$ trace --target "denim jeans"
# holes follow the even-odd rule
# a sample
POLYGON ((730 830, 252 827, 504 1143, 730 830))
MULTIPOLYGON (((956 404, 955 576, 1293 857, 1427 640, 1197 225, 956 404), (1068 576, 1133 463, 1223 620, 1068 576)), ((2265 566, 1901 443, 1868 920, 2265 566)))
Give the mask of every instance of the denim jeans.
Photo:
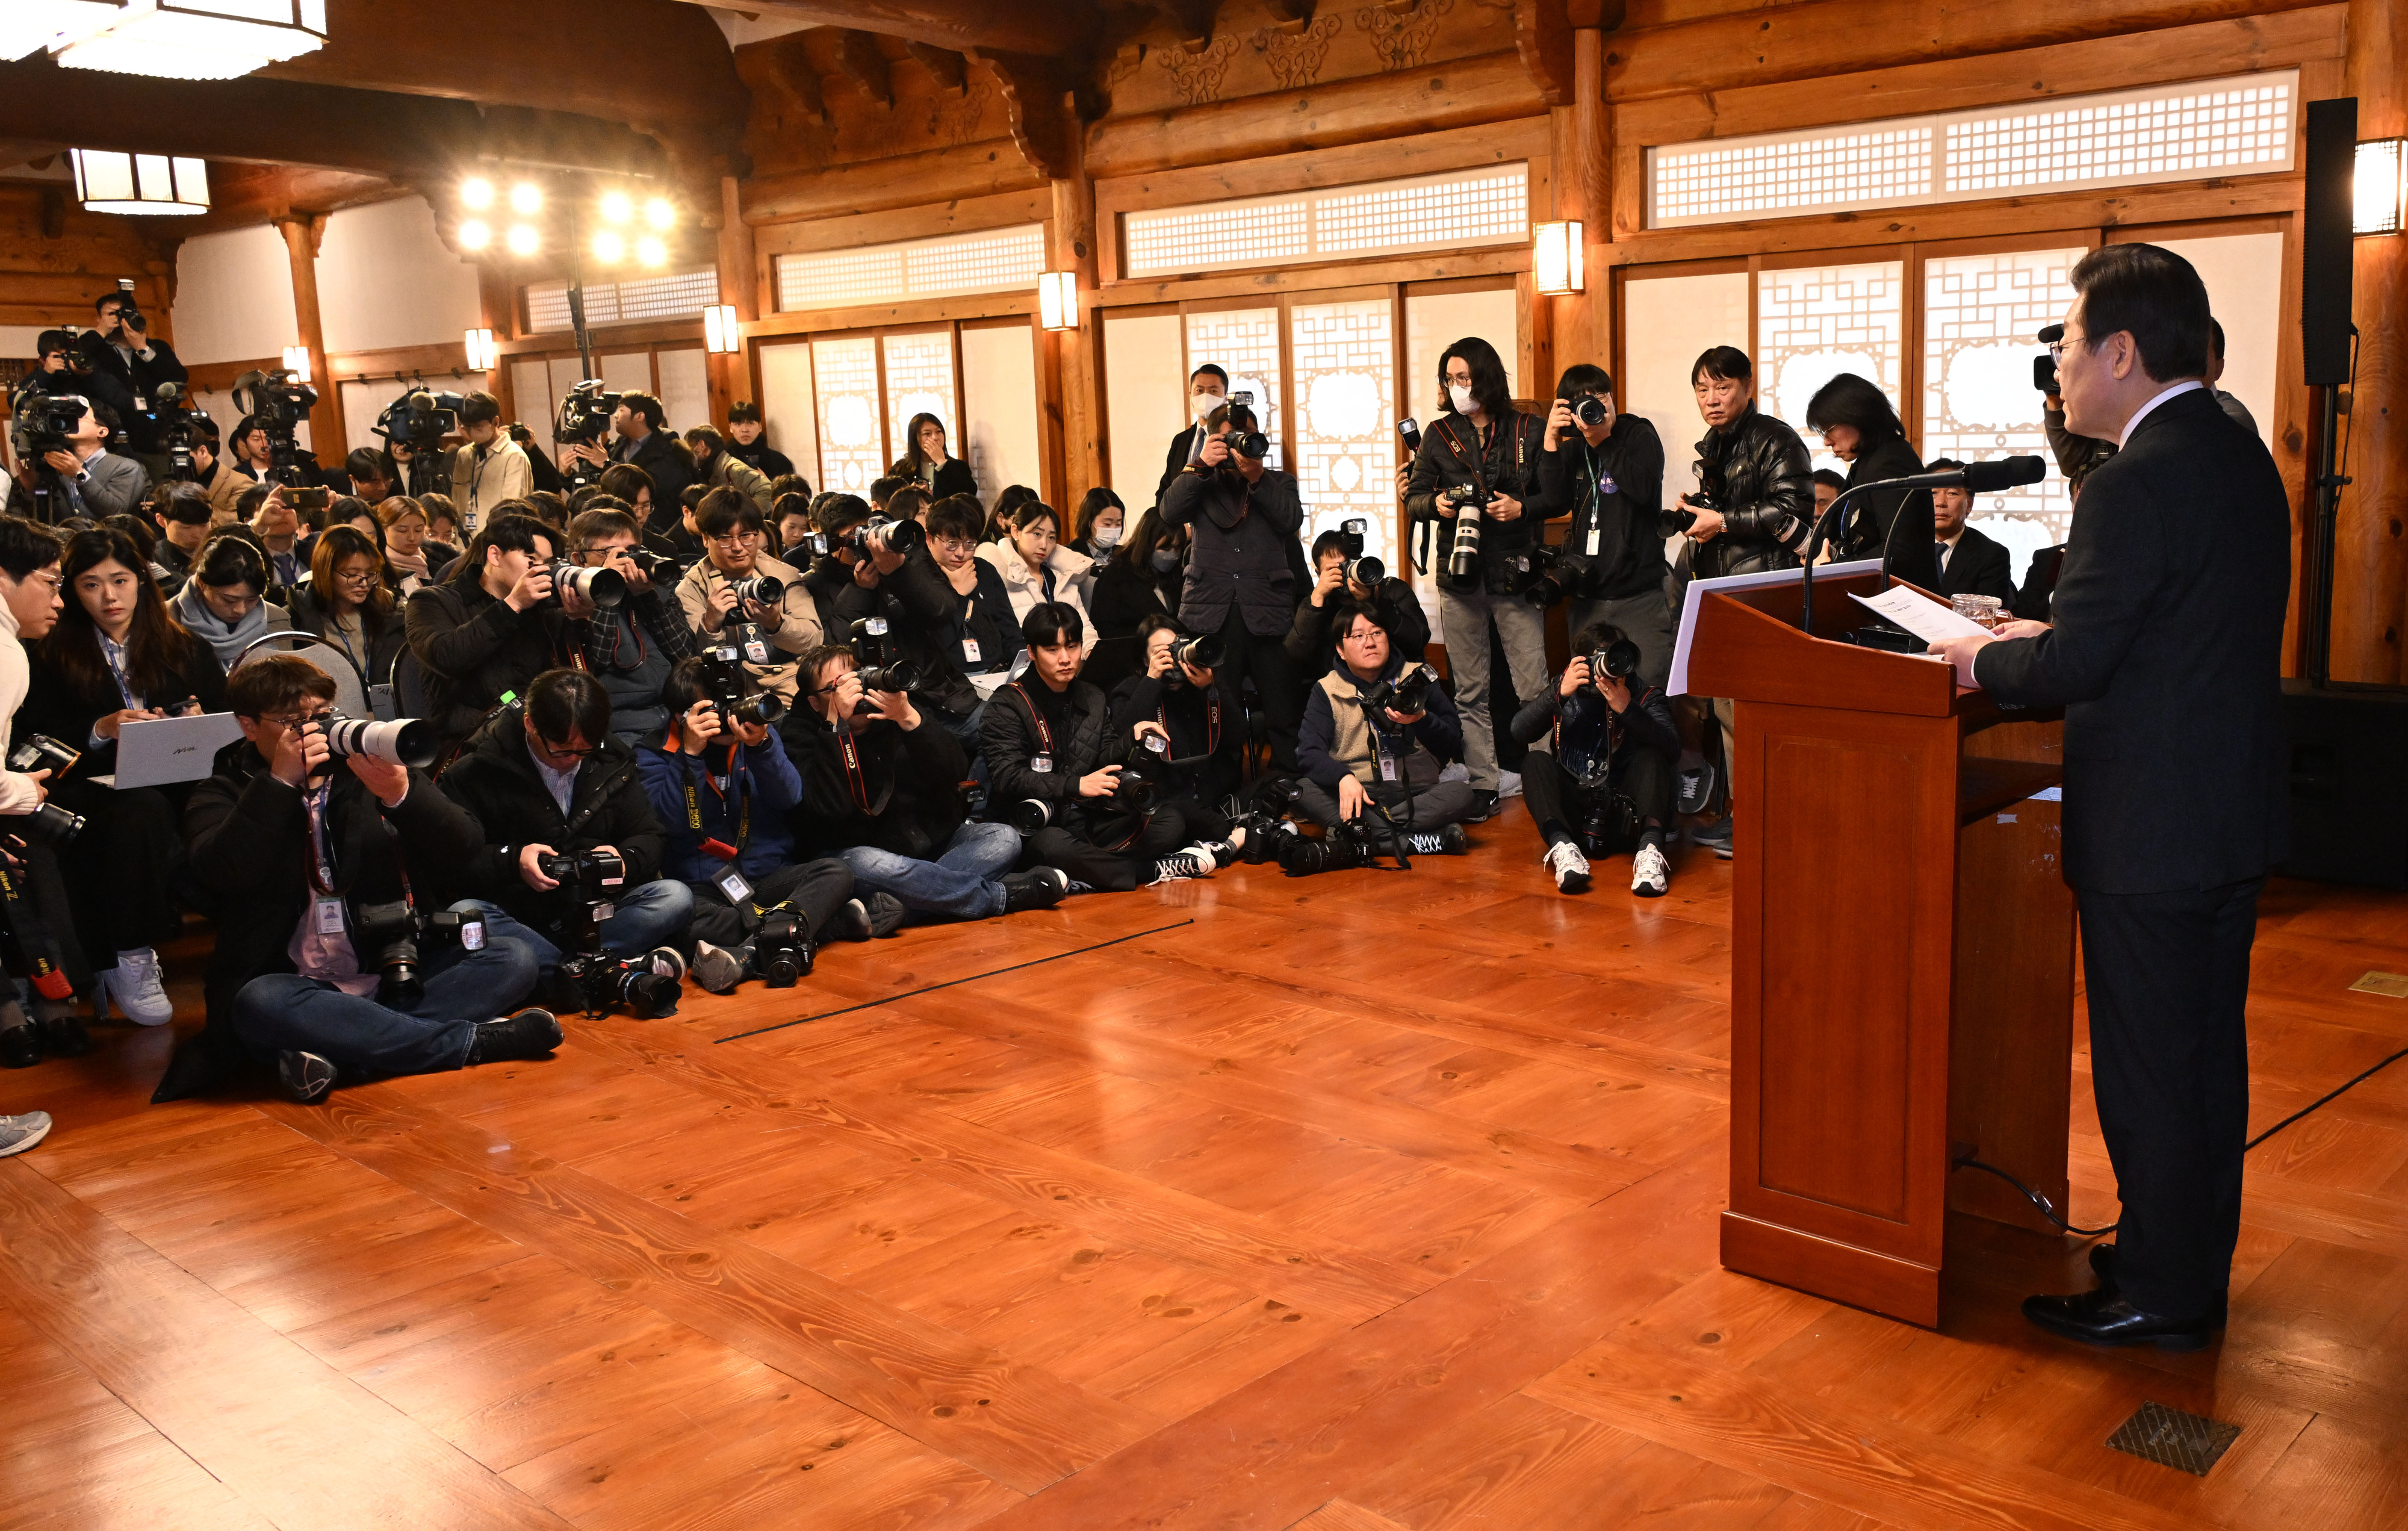
POLYGON ((293 974, 271 974, 253 979, 237 993, 234 1007, 235 1032, 247 1050, 266 1060, 288 1049, 322 1054, 345 1071, 384 1077, 457 1068, 465 1063, 477 1023, 506 1016, 526 1000, 538 982, 538 959, 530 936, 510 921, 499 930, 489 922, 484 948, 471 953, 452 945, 432 951, 423 966, 423 997, 406 1009, 390 1008, 370 997, 350 995, 330 983, 293 974))
MULTIPOLYGON (((602 948, 616 956, 635 955, 663 945, 682 947, 694 913, 694 896, 687 884, 667 879, 639 885, 615 903, 613 916, 601 922, 598 928, 602 948)), ((562 952, 552 940, 520 923, 488 901, 464 901, 487 911, 489 932, 497 929, 507 937, 525 942, 537 954, 544 980, 552 978, 562 952)))
POLYGON ((853 870, 856 894, 887 893, 913 912, 961 918, 983 918, 1004 912, 1006 893, 998 880, 1021 855, 1020 833, 1006 823, 964 823, 934 861, 919 860, 871 847, 853 847, 837 854, 853 870))

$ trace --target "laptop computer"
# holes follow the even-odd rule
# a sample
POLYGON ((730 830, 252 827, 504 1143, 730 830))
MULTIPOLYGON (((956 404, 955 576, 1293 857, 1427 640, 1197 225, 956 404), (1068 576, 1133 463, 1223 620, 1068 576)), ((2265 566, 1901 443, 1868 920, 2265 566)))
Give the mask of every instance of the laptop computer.
POLYGON ((183 717, 127 722, 121 725, 114 773, 93 777, 94 783, 114 788, 134 788, 205 780, 211 774, 214 755, 222 747, 242 737, 240 727, 231 711, 183 717))

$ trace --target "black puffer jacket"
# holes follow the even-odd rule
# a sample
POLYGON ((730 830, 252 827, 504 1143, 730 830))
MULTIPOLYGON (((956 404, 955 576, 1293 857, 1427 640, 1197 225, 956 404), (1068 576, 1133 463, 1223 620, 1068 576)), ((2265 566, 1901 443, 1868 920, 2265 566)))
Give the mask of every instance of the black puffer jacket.
POLYGON ((1044 684, 1030 674, 996 691, 982 720, 981 752, 989 769, 989 816, 997 817, 1011 804, 1027 798, 1043 801, 1054 807, 1054 823, 1076 834, 1087 834, 1091 817, 1079 794, 1079 780, 1102 765, 1118 763, 1122 756, 1107 737, 1107 704, 1104 694, 1090 683, 1074 679, 1066 693, 1066 726, 1053 731, 1050 772, 1031 770, 1031 760, 1047 752, 1028 694, 1044 684))
MULTIPOLYGON (((1752 407, 1727 429, 1712 431, 1697 444, 1698 481, 1724 516, 1725 531, 1706 542, 1690 544, 1686 556, 1692 578, 1713 578, 1798 566, 1798 551, 1810 528, 1813 506, 1811 458, 1803 443, 1790 427, 1752 407)), ((1675 506, 1665 510, 1660 530, 1667 536, 1687 532, 1696 517, 1675 506)))
POLYGON ((1531 579, 1530 549, 1542 536, 1542 522, 1549 515, 1538 473, 1543 444, 1543 422, 1518 410, 1480 432, 1466 416, 1450 411, 1440 415, 1424 436, 1410 476, 1406 504, 1412 522, 1436 523, 1438 543, 1428 561, 1441 589, 1469 589, 1469 582, 1455 579, 1447 571, 1455 521, 1440 515, 1435 496, 1461 485, 1481 480, 1493 494, 1511 496, 1523 504, 1523 514, 1512 522, 1483 518, 1480 541, 1483 587, 1492 594, 1517 594, 1531 579))
POLYGON ((858 790, 837 733, 815 708, 805 706, 789 714, 781 726, 785 748, 802 780, 802 800, 790 818, 799 857, 824 855, 865 845, 927 861, 939 855, 964 821, 960 783, 968 777, 968 757, 958 738, 924 713, 919 725, 908 732, 894 723, 879 720, 851 737, 859 772, 858 790))

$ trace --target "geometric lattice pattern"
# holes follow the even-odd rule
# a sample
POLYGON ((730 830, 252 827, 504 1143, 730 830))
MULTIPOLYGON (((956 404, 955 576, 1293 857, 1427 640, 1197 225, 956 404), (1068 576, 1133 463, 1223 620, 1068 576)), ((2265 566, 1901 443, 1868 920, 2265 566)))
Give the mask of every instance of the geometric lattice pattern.
POLYGON ((1302 535, 1305 544, 1351 517, 1368 521, 1364 551, 1394 565, 1396 435, 1394 305, 1384 300, 1295 305, 1291 308, 1289 345, 1296 393, 1297 472, 1308 517, 1302 535))
POLYGON ((2045 105, 1990 107, 1810 131, 1653 147, 1644 151, 1647 224, 1659 227, 2112 185, 2137 184, 2216 175, 2285 173, 2294 161, 2292 109, 2299 90, 2297 70, 2279 71, 2067 98, 2045 105))
MULTIPOLYGON (((1901 405, 1903 350, 1903 263, 1894 262, 1760 270, 1758 279, 1755 363, 1760 384, 1760 408, 1808 437, 1810 448, 1820 447, 1806 426, 1807 406, 1819 387, 1842 371, 1877 382, 1897 408, 1901 405)), ((1816 463, 1844 471, 1844 465, 1821 461, 1816 463)))
MULTIPOLYGON (((1930 258, 1925 264, 1921 452, 1926 461, 1943 457, 1966 462, 2027 453, 2052 462, 2042 430, 2043 397, 2031 384, 2031 359, 2042 350, 2033 336, 2041 327, 2059 321, 2073 298, 2069 274, 2086 250, 2071 249, 1930 258)), ((2063 479, 2053 471, 2042 482, 1975 498, 1972 517, 2016 552, 2062 541, 2071 509, 2063 479)))
POLYGON ((820 487, 864 494, 891 461, 883 447, 879 396, 876 341, 867 336, 811 340, 816 410, 819 422, 820 487))
MULTIPOLYGON (((589 326, 662 318, 693 318, 719 300, 719 284, 715 267, 703 267, 612 282, 589 282, 584 289, 585 316, 589 326)), ((572 325, 566 281, 529 284, 524 294, 531 334, 571 329, 572 325)))
POLYGON ((1185 316, 1186 374, 1208 363, 1218 365, 1228 373, 1230 395, 1251 392, 1253 409, 1261 430, 1272 439, 1269 465, 1284 467, 1284 444, 1282 439, 1281 390, 1282 368, 1277 308, 1194 312, 1185 316))
POLYGON ((911 447, 907 429, 910 418, 923 412, 936 415, 946 426, 948 454, 958 455, 964 451, 954 407, 953 336, 951 327, 937 331, 882 336, 888 438, 895 445, 888 461, 902 458, 911 447))
POLYGON ((1451 249, 1516 243, 1528 237, 1527 165, 1515 165, 1343 188, 1127 213, 1122 216, 1127 275, 1134 277, 1268 265, 1437 248, 1451 249))
POLYGON ((844 250, 777 255, 774 265, 778 308, 781 312, 808 311, 886 302, 1035 287, 1045 265, 1042 225, 1031 224, 939 238, 844 250))

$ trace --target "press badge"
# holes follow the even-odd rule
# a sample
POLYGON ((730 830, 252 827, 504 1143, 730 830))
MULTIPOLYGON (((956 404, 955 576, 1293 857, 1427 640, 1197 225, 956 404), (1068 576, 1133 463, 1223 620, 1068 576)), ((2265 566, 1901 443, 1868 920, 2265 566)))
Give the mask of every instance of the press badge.
POLYGON ((339 897, 321 896, 313 900, 315 933, 321 936, 339 936, 345 931, 345 920, 343 901, 339 897))
POLYGON ((743 644, 743 652, 750 663, 766 665, 769 663, 769 646, 766 640, 756 636, 747 638, 743 644))
POLYGON ((962 640, 961 647, 965 663, 974 665, 981 663, 982 655, 980 644, 974 637, 966 637, 962 640))
POLYGON ((1398 780, 1397 758, 1385 750, 1379 752, 1379 774, 1382 782, 1394 783, 1398 780))
POLYGON ((753 891, 752 886, 737 868, 729 866, 714 882, 731 904, 739 907, 749 900, 753 891))
POLYGON ((1051 774, 1054 768, 1053 758, 1048 754, 1041 754, 1031 757, 1028 768, 1033 772, 1040 774, 1051 774))

